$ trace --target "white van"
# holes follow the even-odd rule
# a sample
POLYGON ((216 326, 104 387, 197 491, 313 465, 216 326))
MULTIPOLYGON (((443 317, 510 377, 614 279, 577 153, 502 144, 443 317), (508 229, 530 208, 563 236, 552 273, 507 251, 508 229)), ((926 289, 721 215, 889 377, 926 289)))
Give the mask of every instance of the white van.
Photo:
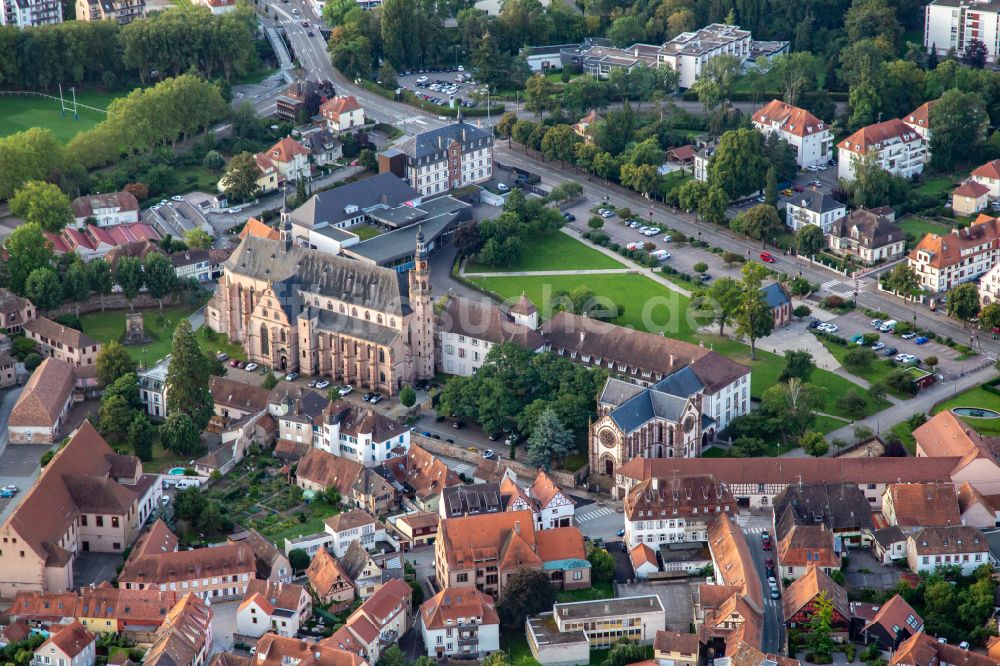
POLYGON ((899 323, 895 320, 890 320, 885 322, 879 327, 879 331, 887 333, 893 331, 894 327, 899 323))
POLYGON ((200 479, 184 479, 179 482, 175 486, 177 490, 184 490, 190 488, 195 488, 200 487, 200 479))

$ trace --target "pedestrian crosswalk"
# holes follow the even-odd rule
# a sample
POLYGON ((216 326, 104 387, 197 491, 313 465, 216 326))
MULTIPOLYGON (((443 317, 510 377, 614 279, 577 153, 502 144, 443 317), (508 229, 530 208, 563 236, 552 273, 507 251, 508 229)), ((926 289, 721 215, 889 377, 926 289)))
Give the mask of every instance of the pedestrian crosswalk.
POLYGON ((752 527, 750 528, 744 528, 744 532, 748 534, 760 534, 769 530, 765 527, 752 527))
POLYGON ((456 473, 461 474, 465 474, 470 479, 476 470, 476 467, 471 465, 459 462, 453 462, 450 466, 456 473))
POLYGON ((586 522, 599 517, 615 513, 614 509, 607 507, 597 507, 592 510, 581 513, 576 515, 575 518, 577 522, 586 522))
POLYGON ((826 282, 822 283, 822 289, 838 295, 848 297, 853 296, 853 286, 834 279, 826 282))

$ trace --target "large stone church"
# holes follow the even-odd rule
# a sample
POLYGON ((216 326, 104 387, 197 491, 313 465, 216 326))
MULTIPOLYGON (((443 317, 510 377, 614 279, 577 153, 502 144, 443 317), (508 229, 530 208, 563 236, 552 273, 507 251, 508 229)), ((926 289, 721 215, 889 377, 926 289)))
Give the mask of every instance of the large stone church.
POLYGON ((290 372, 329 377, 332 381, 395 394, 404 385, 434 375, 434 317, 429 280, 428 252, 422 232, 416 235, 415 267, 404 273, 293 244, 289 211, 283 210, 281 240, 271 240, 248 235, 225 263, 218 289, 206 309, 206 325, 243 346, 249 360, 271 367, 277 372, 290 372))

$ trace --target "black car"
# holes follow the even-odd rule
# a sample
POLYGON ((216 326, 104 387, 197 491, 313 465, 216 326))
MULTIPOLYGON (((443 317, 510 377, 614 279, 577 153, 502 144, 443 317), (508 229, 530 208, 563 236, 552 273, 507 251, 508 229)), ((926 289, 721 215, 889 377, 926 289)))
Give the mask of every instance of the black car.
POLYGON ((897 348, 893 347, 888 347, 882 351, 882 354, 887 357, 895 356, 898 352, 897 348))
POLYGON ((820 323, 820 321, 816 319, 812 319, 809 324, 809 329, 814 329, 818 327, 820 323))
POLYGON ((576 220, 576 216, 570 213, 564 213, 563 216, 566 221, 572 222, 576 220))
POLYGON ((363 395, 363 400, 367 402, 370 401, 374 394, 372 392, 368 392, 363 395))
POLYGON ((453 423, 452 426, 454 429, 458 429, 462 428, 465 424, 465 422, 463 421, 458 420, 453 423))
POLYGON ((707 273, 703 273, 702 275, 701 273, 700 279, 702 282, 706 282, 711 280, 712 279, 712 275, 707 273))

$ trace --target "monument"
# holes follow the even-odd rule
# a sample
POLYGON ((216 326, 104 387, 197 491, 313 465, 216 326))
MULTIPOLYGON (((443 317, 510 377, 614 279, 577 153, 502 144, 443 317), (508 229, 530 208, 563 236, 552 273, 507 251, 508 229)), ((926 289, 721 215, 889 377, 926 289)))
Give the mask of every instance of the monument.
POLYGON ((152 342, 152 338, 145 333, 144 328, 143 313, 128 313, 125 315, 126 319, 126 330, 123 344, 128 345, 140 345, 152 342))

